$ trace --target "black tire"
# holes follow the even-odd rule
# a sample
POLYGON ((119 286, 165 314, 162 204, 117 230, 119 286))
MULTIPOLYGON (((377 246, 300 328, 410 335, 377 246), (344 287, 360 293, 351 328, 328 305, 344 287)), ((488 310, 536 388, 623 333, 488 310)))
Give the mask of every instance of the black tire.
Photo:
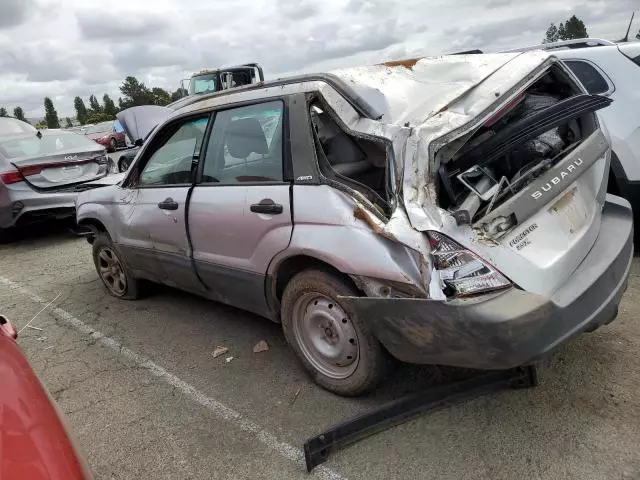
POLYGON ((93 244, 93 258, 97 273, 108 291, 112 296, 123 299, 132 300, 139 298, 139 281, 132 276, 128 267, 120 257, 109 236, 105 233, 101 233, 96 234, 93 244), (123 289, 118 288, 122 282, 118 281, 116 286, 116 281, 112 282, 105 278, 101 272, 101 268, 109 265, 103 261, 104 256, 113 257, 119 266, 118 277, 120 272, 124 275, 125 280, 123 289))
POLYGON ((117 148, 117 142, 115 138, 111 138, 109 144, 108 152, 115 152, 117 148))
POLYGON ((0 244, 4 244, 12 242, 15 238, 15 230, 12 228, 0 228, 0 244))
MULTIPOLYGON (((293 277, 286 287, 282 298, 281 311, 282 325, 286 339, 297 355, 315 383, 332 392, 342 396, 357 396, 374 389, 385 376, 390 364, 388 355, 379 342, 374 336, 365 321, 357 317, 356 313, 337 300, 339 296, 360 296, 359 292, 349 281, 334 274, 316 269, 308 269, 293 277), (350 326, 358 337, 355 343, 349 339, 350 344, 356 344, 357 352, 355 369, 345 378, 331 378, 313 364, 313 354, 309 355, 309 346, 300 345, 306 341, 300 339, 300 333, 297 334, 295 328, 300 332, 300 325, 305 323, 298 313, 302 299, 315 294, 325 297, 335 304, 337 309, 346 314, 347 318, 342 319, 342 323, 350 322, 350 326), (296 321, 298 326, 293 328, 296 321)), ((332 309, 332 303, 327 306, 332 309)))

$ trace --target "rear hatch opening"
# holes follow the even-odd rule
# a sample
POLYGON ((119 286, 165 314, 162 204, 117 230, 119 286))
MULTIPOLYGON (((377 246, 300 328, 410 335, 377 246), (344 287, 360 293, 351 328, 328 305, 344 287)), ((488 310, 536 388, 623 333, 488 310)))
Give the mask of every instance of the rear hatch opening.
POLYGON ((593 112, 609 105, 612 101, 605 97, 585 94, 559 64, 553 64, 540 78, 506 104, 474 131, 446 145, 436 153, 438 196, 439 206, 451 212, 459 225, 472 225, 479 234, 497 240, 540 210, 541 207, 564 190, 602 156, 602 149, 608 148, 593 112))

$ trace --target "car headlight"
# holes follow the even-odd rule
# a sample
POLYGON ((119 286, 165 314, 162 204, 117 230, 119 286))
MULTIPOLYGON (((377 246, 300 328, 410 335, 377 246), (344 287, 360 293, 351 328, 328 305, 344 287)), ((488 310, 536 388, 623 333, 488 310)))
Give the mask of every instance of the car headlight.
POLYGON ((444 235, 437 232, 429 231, 428 235, 432 249, 431 253, 435 269, 446 287, 444 291, 447 296, 466 296, 489 292, 510 287, 512 283, 491 265, 483 261, 476 255, 444 235))

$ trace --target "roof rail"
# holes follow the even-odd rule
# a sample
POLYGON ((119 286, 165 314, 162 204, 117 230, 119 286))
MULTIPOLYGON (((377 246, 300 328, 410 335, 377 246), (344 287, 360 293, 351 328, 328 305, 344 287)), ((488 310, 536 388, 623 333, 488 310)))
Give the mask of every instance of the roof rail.
POLYGON ((542 44, 526 47, 521 47, 502 51, 503 53, 516 52, 522 52, 536 50, 550 50, 568 48, 568 49, 577 48, 583 48, 601 46, 615 46, 616 43, 607 40, 595 38, 584 38, 580 39, 575 39, 542 44))
POLYGON ((340 93, 351 105, 356 111, 366 118, 377 120, 381 119, 383 115, 376 107, 372 105, 347 83, 335 75, 330 73, 317 73, 315 74, 305 74, 268 81, 244 85, 235 88, 203 94, 190 95, 173 103, 181 102, 178 109, 211 99, 258 89, 307 82, 319 81, 328 84, 340 93))

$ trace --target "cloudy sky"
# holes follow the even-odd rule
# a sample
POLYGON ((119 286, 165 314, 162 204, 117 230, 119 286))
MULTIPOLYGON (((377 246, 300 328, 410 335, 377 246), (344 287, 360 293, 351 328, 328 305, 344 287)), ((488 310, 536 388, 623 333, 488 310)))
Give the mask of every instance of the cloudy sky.
MULTIPOLYGON (((11 111, 20 104, 28 116, 43 116, 43 96, 52 98, 60 116, 73 115, 73 98, 80 94, 88 104, 88 95, 109 93, 117 102, 119 84, 126 75, 134 75, 148 85, 175 90, 180 79, 202 68, 257 61, 263 65, 267 77, 329 69, 422 55, 431 55, 474 48, 492 51, 540 42, 549 23, 562 21, 574 14, 583 19, 591 36, 612 39, 623 37, 632 9, 640 9, 640 0, 269 0, 111 0, 104 2, 85 0, 0 0, 0 105, 11 111)), ((639 14, 631 33, 640 30, 639 14)))

